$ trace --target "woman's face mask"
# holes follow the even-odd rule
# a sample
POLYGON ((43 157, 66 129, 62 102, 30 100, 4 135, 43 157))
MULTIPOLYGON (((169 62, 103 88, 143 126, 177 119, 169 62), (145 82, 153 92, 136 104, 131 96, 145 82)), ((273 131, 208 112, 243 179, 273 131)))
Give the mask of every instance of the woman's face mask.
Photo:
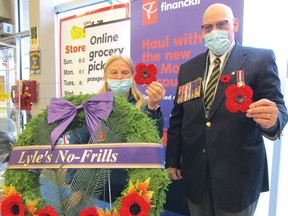
POLYGON ((113 94, 118 95, 123 95, 129 91, 132 86, 132 77, 124 79, 107 79, 108 88, 112 91, 113 94))
POLYGON ((213 31, 205 35, 204 34, 205 45, 211 52, 218 56, 223 55, 228 49, 231 43, 228 37, 229 31, 227 30, 213 30, 213 31))

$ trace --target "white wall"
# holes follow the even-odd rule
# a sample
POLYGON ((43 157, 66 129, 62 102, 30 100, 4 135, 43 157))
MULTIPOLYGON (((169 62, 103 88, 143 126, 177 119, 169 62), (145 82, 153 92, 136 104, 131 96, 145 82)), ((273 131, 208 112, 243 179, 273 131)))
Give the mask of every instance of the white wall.
POLYGON ((0 21, 3 17, 4 20, 11 20, 13 18, 11 13, 12 9, 12 5, 10 0, 1 0, 0 3, 0 21))
MULTIPOLYGON (((244 5, 243 41, 243 45, 260 47, 273 49, 275 53, 280 77, 282 81, 282 90, 285 94, 285 88, 287 68, 288 52, 288 34, 286 29, 288 18, 287 7, 284 5, 285 1, 279 0, 269 1, 271 0, 245 0, 244 5)), ((287 126, 283 132, 284 136, 279 140, 274 143, 270 141, 266 141, 266 147, 268 159, 270 176, 270 192, 263 193, 260 198, 255 216, 288 216, 288 207, 287 203, 288 195, 288 168, 285 166, 288 162, 287 152, 288 152, 287 142, 288 138, 287 126)))

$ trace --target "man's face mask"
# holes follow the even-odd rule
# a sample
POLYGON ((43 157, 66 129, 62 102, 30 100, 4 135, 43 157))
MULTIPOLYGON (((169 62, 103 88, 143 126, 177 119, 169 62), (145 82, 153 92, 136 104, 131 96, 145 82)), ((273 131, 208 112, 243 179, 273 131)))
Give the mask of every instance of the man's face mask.
POLYGON ((218 56, 223 55, 228 49, 231 43, 229 39, 228 38, 229 31, 227 30, 214 30, 209 33, 205 35, 204 34, 205 45, 211 52, 218 56))

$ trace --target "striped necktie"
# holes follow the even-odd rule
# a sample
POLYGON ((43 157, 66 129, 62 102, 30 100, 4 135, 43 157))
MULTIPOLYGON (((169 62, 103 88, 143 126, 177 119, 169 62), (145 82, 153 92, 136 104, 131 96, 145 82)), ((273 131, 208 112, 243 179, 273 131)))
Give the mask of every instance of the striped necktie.
POLYGON ((209 111, 213 102, 216 88, 218 81, 218 80, 220 73, 220 65, 221 61, 220 58, 216 58, 214 61, 214 67, 212 71, 211 75, 206 88, 204 100, 204 104, 207 112, 208 111, 209 111))

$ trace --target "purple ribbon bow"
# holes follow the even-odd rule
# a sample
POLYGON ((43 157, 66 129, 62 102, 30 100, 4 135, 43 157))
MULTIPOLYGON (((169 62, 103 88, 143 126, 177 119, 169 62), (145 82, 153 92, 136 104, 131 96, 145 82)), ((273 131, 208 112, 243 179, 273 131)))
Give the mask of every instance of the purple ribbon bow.
POLYGON ((62 120, 62 122, 54 129, 50 135, 51 145, 52 150, 54 149, 55 143, 60 136, 68 126, 72 122, 76 115, 78 110, 83 108, 85 114, 86 122, 90 135, 92 135, 101 119, 106 120, 109 116, 112 110, 113 106, 113 95, 110 91, 105 93, 94 96, 86 101, 81 105, 76 106, 69 102, 61 98, 52 98, 50 103, 48 107, 48 125, 56 121, 62 120))

